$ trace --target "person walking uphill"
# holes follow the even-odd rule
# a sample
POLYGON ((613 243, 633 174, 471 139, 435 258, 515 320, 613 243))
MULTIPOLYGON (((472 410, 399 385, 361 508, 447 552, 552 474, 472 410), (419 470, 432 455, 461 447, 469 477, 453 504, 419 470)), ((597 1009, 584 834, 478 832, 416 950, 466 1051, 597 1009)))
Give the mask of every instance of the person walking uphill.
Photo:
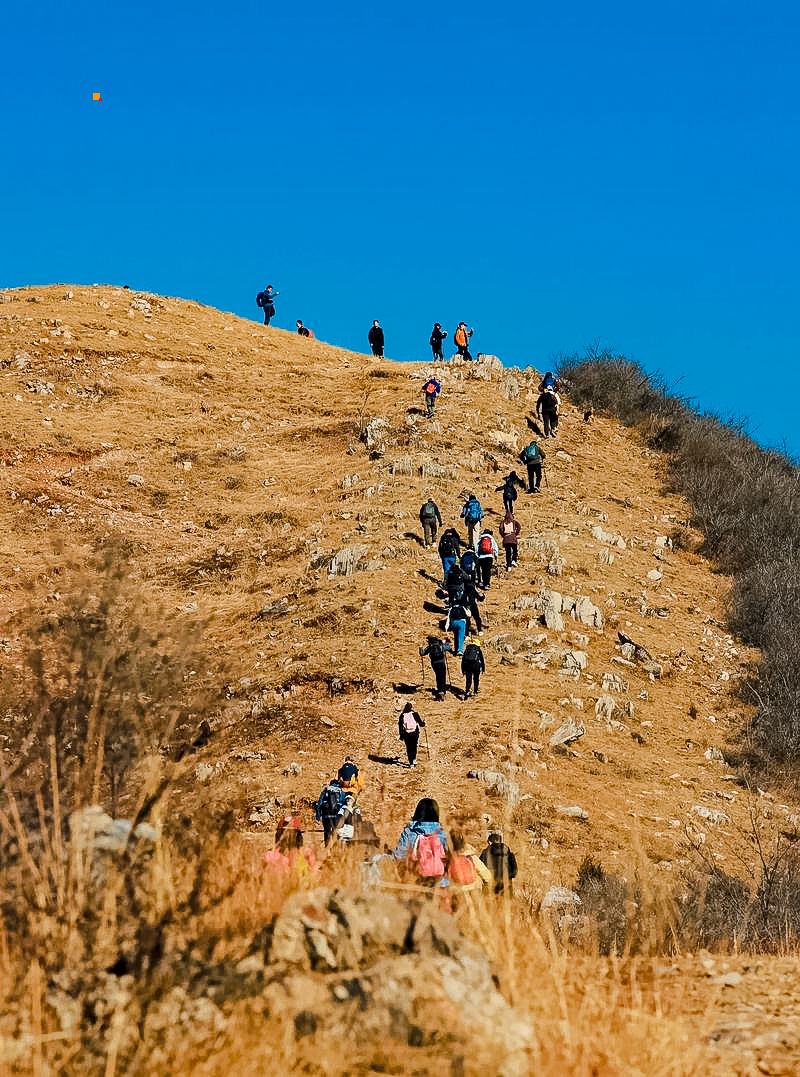
POLYGON ((463 655, 464 640, 469 627, 470 611, 465 601, 455 601, 449 608, 444 629, 453 631, 455 654, 459 656, 463 655))
POLYGON ((397 845, 390 855, 396 860, 405 864, 408 874, 418 883, 424 886, 436 887, 441 882, 447 872, 448 852, 447 836, 439 820, 440 815, 437 801, 426 796, 419 801, 411 821, 403 830, 397 845))
POLYGON ((441 383, 436 379, 431 377, 424 383, 423 391, 425 395, 426 411, 426 416, 430 419, 434 414, 436 398, 441 391, 441 383))
POLYGON ((475 545, 475 551, 478 558, 479 570, 479 583, 485 590, 490 587, 492 568, 499 555, 499 550, 491 530, 487 528, 481 532, 475 545))
POLYGON ((443 577, 443 581, 446 581, 447 575, 452 567, 456 562, 461 548, 464 544, 461 537, 454 527, 448 527, 442 534, 439 540, 438 547, 438 552, 442 561, 443 577))
POLYGON ((425 723, 413 708, 413 703, 405 703, 403 710, 399 716, 398 725, 399 737, 404 743, 410 767, 416 766, 416 760, 420 730, 425 727, 425 723))
POLYGON ((481 645, 483 641, 480 636, 476 636, 465 648, 462 658, 461 668, 465 678, 465 698, 478 694, 480 674, 485 672, 485 661, 481 645))
POLYGON ((468 542, 470 546, 474 546, 474 536, 476 528, 484 516, 484 512, 478 498, 473 494, 469 493, 460 513, 460 518, 465 520, 468 531, 468 542))
POLYGON ((493 832, 488 835, 489 843, 480 855, 480 859, 492 874, 495 894, 502 894, 507 887, 510 894, 512 881, 516 877, 518 869, 516 858, 513 852, 503 842, 501 833, 493 832))
POLYGON ((507 571, 518 564, 518 537, 522 528, 511 512, 507 512, 499 526, 499 532, 505 553, 507 571))
POLYGON ((446 331, 442 331, 441 324, 437 322, 434 325, 429 341, 432 351, 433 361, 443 361, 442 342, 448 335, 446 331))
POLYGON ((468 329, 464 321, 459 323, 454 335, 454 340, 460 357, 468 361, 472 361, 472 357, 468 349, 469 340, 472 336, 474 331, 472 328, 468 329))
POLYGON ((495 492, 502 490, 503 504, 505 513, 513 513, 513 506, 517 498, 516 485, 525 490, 525 483, 517 474, 515 470, 512 470, 509 475, 505 477, 502 484, 495 489, 495 492))
POLYGON ((258 293, 256 300, 258 306, 263 309, 264 315, 264 325, 269 327, 271 319, 275 314, 274 300, 280 293, 274 291, 272 285, 268 285, 264 291, 258 293))
POLYGON ((558 426, 561 401, 555 389, 545 389, 537 399, 536 408, 537 417, 542 419, 545 437, 556 436, 558 426))
POLYGON ((535 441, 531 441, 520 453, 520 460, 527 467, 528 481, 528 493, 539 492, 542 478, 542 468, 546 455, 535 441))
POLYGON ((373 355, 377 357, 383 357, 384 353, 384 333, 377 320, 375 320, 368 334, 368 341, 371 347, 373 355))
POLYGON ((446 652, 453 654, 453 649, 448 641, 441 640, 434 636, 428 636, 427 646, 419 648, 419 654, 421 658, 428 656, 435 677, 436 685, 434 692, 434 699, 440 701, 444 698, 448 684, 446 652))
POLYGON ((316 819, 323 824, 324 844, 328 845, 347 795, 337 777, 330 780, 322 791, 314 807, 316 819))
POLYGON ((433 499, 429 497, 422 506, 419 513, 419 518, 423 531, 423 536, 424 546, 427 548, 435 542, 438 526, 442 526, 442 520, 440 511, 433 499))

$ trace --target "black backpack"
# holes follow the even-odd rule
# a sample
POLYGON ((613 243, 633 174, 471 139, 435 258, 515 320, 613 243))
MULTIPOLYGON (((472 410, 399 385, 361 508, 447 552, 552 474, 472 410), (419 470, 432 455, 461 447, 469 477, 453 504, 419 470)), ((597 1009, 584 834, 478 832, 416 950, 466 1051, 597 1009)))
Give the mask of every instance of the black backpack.
POLYGON ((323 792, 320 798, 319 805, 320 817, 333 818, 338 815, 342 804, 342 799, 341 790, 334 787, 327 787, 323 792))
POLYGON ((514 879, 517 873, 516 859, 505 844, 495 845, 490 846, 488 866, 497 885, 514 879))
POLYGON ((465 665, 480 666, 480 661, 481 651, 477 644, 469 643, 464 650, 463 663, 465 665))
POLYGON ((429 656, 432 662, 441 662, 444 658, 444 647, 440 640, 434 640, 429 644, 428 653, 429 651, 429 656))
POLYGON ((452 535, 453 534, 445 533, 440 540, 439 549, 441 556, 446 557, 454 557, 456 554, 456 544, 452 535))
POLYGON ((257 294, 256 301, 258 307, 263 308, 267 305, 268 300, 265 292, 262 291, 257 294))

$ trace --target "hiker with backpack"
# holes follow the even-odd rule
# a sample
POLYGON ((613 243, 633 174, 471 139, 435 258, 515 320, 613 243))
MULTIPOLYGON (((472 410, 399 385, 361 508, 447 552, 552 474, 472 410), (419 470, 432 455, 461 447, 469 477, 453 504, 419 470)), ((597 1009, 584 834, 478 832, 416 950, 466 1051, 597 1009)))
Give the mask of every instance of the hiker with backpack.
POLYGON ((346 792, 351 792, 357 794, 363 789, 363 779, 358 766, 350 755, 346 755, 343 764, 338 770, 337 777, 342 789, 346 792))
POLYGON ((421 507, 419 514, 419 518, 423 531, 423 539, 425 548, 430 547, 435 541, 438 527, 442 525, 442 520, 439 508, 432 498, 428 497, 421 507))
POLYGON ((442 884, 447 871, 448 855, 447 836, 439 820, 439 805, 433 798, 425 797, 419 801, 411 821, 403 830, 396 847, 390 855, 404 866, 406 876, 411 878, 420 885, 434 887, 442 884))
POLYGON ((451 829, 449 834, 451 850, 448 860, 447 877, 450 883, 451 910, 456 911, 458 894, 470 891, 493 887, 493 879, 490 871, 481 860, 476 849, 467 842, 462 831, 458 829, 451 829))
POLYGON ((425 727, 425 723, 413 708, 413 703, 407 702, 399 716, 398 725, 399 738, 404 742, 407 755, 409 768, 416 766, 416 760, 420 730, 425 727))
POLYGON ((478 567, 477 556, 472 548, 467 547, 461 556, 459 564, 466 577, 474 583, 477 581, 478 567))
POLYGON ((540 492, 542 469, 546 455, 534 439, 520 452, 520 460, 527 467, 528 483, 528 493, 540 492))
POLYGON ((480 534, 475 544, 475 551, 478 559, 479 569, 479 576, 478 583, 485 589, 489 589, 493 566, 499 555, 499 550, 491 530, 487 527, 480 534))
POLYGON ((464 544, 463 540, 455 528, 449 527, 442 533, 438 545, 438 552, 442 562, 443 582, 446 581, 447 575, 449 571, 456 562, 460 550, 464 544))
POLYGON ((478 499, 473 493, 468 493, 459 517, 465 521, 468 531, 468 542, 470 546, 474 546, 474 533, 476 528, 484 516, 484 512, 478 499))
POLYGON ((445 625, 445 630, 453 632, 455 654, 460 657, 463 653, 464 641, 469 627, 470 611, 464 599, 453 603, 449 608, 445 625))
POLYGON ((469 340, 472 336, 474 331, 472 328, 467 329, 466 322, 460 321, 454 335, 454 342, 456 345, 459 357, 467 361, 472 361, 472 357, 468 349, 469 340))
POLYGON ((458 604, 464 605, 475 622, 478 630, 482 628, 480 613, 476 603, 484 600, 484 596, 479 594, 474 580, 456 563, 449 571, 445 584, 447 592, 447 605, 449 609, 458 604))
POLYGON ((499 526, 499 532, 505 555, 506 562, 505 566, 507 571, 518 564, 518 537, 522 528, 512 512, 507 512, 499 526))
POLYGON ((478 695, 480 674, 485 672, 485 662, 482 647, 482 637, 478 635, 466 645, 462 658, 461 669, 465 679, 465 688, 464 699, 478 695))
POLYGON ((299 318, 296 322, 297 332, 298 335, 308 338, 313 338, 314 336, 313 332, 309 328, 305 327, 302 321, 299 318))
POLYGON ((559 382, 551 371, 547 371, 543 377, 539 385, 537 390, 540 394, 546 391, 552 391, 557 393, 560 387, 560 383, 559 382))
POLYGON ((374 320, 373 324, 368 333, 368 339, 373 355, 377 357, 383 357, 384 353, 384 333, 377 320, 374 320))
POLYGON ((503 842, 501 833, 493 832, 488 835, 488 845, 480 855, 480 859, 489 870, 492 876, 495 894, 503 894, 508 887, 508 892, 512 893, 512 881, 516 877, 518 869, 516 858, 513 852, 503 842))
POLYGON ((536 405, 536 416, 542 419, 545 437, 556 436, 558 426, 561 401, 559 396, 554 389, 545 389, 538 398, 536 405))
POLYGON ((287 877, 293 875, 300 879, 304 878, 319 870, 315 855, 312 849, 304 847, 304 839, 299 817, 295 816, 286 816, 278 825, 275 835, 275 847, 264 854, 264 863, 267 869, 277 874, 287 877))
POLYGON ((441 391, 441 384, 435 377, 429 377, 425 383, 423 389, 425 395, 426 415, 429 418, 434 415, 436 398, 441 391))
POLYGON ((338 778, 334 778, 327 783, 314 806, 315 818, 322 823, 324 839, 324 844, 327 846, 340 815, 341 810, 347 795, 338 778))
POLYGON ((258 293, 256 299, 257 305, 264 310, 264 325, 269 327, 271 319, 275 314, 274 300, 280 293, 274 291, 272 285, 268 285, 264 291, 258 293))
POLYGON ((445 697, 448 683, 446 652, 453 654, 453 650, 449 642, 445 640, 441 640, 434 636, 428 636, 427 646, 419 648, 419 654, 421 658, 428 656, 435 677, 436 685, 434 692, 434 699, 439 701, 445 697))
POLYGON ((437 322, 434 325, 429 342, 432 350, 433 360, 443 361, 442 344, 443 340, 448 336, 447 331, 442 331, 441 324, 437 322))
POLYGON ((517 497, 516 486, 525 489, 525 483, 517 474, 513 469, 504 479, 502 484, 495 489, 495 492, 502 490, 503 504, 505 513, 513 513, 513 507, 517 497))

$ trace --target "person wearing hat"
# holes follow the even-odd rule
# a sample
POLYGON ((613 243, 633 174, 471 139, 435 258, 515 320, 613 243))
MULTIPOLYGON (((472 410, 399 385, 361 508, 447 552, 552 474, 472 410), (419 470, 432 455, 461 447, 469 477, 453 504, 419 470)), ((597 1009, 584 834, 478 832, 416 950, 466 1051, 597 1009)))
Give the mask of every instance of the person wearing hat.
POLYGON ((478 695, 480 674, 485 671, 485 662, 482 647, 483 641, 481 635, 476 635, 466 646, 463 653, 461 667, 462 672, 465 677, 465 693, 464 698, 468 698, 472 695, 478 695))
POLYGON ((468 329, 465 321, 460 321, 455 332, 454 339, 458 352, 459 357, 468 361, 472 361, 472 357, 468 349, 469 341, 475 331, 471 328, 468 329))
POLYGON ((442 342, 448 336, 447 331, 441 330, 441 324, 437 322, 434 325, 429 342, 432 350, 433 360, 443 361, 442 342))
POLYGON ((358 766, 351 755, 346 755, 343 764, 338 770, 337 777, 342 789, 346 792, 350 792, 359 793, 363 787, 363 779, 358 766))

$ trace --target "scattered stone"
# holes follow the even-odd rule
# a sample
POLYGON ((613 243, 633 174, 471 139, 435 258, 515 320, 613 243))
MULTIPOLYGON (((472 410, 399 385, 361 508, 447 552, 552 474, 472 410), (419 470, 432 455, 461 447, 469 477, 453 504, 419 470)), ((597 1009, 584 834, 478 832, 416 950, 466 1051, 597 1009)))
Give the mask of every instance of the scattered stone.
POLYGON ((512 809, 519 803, 520 795, 519 785, 500 772, 489 770, 468 771, 467 778, 481 781, 485 784, 487 796, 506 801, 512 809))
POLYGON ((382 456, 387 446, 389 425, 388 419, 382 416, 378 416, 368 421, 364 427, 362 437, 368 451, 372 454, 378 456, 382 456))
POLYGON ((551 747, 568 744, 584 736, 585 732, 585 728, 582 722, 570 717, 550 736, 549 743, 551 747))
POLYGON ((283 776, 299 776, 302 772, 302 765, 295 762, 293 762, 283 769, 283 776))
POLYGON ((608 695, 603 695, 598 698, 595 707, 595 714, 599 719, 607 721, 611 719, 616 708, 616 702, 612 696, 608 695))
POLYGON ((604 692, 614 691, 619 693, 625 690, 624 682, 618 675, 610 672, 603 673, 602 688, 604 692))
POLYGON ((575 602, 571 612, 572 617, 577 620, 586 625, 601 629, 603 628, 603 615, 601 610, 586 597, 578 597, 575 602))
POLYGON ((660 582, 663 578, 663 574, 660 570, 656 569, 652 569, 647 572, 647 579, 654 582, 660 582))
POLYGON ((138 487, 144 486, 145 481, 143 477, 137 474, 132 474, 127 477, 128 484, 138 487))
POLYGON ((588 812, 576 805, 574 806, 556 805, 556 812, 560 815, 585 821, 588 820, 588 812))
POLYGON ((576 911, 582 904, 581 900, 577 893, 563 886, 553 886, 547 892, 543 898, 541 904, 541 909, 545 910, 549 909, 569 907, 576 911))
POLYGON ((341 549, 333 556, 328 565, 328 577, 341 576, 348 576, 354 573, 368 551, 368 547, 362 544, 357 543, 341 549))
POLYGON ((704 753, 704 757, 709 760, 714 761, 724 762, 724 756, 721 750, 715 747, 709 747, 704 753))
POLYGON ((421 466, 420 473, 423 478, 452 479, 456 478, 455 473, 452 469, 433 461, 428 461, 421 466))
POLYGON ((563 657, 563 670, 570 674, 579 676, 581 671, 587 667, 588 663, 588 656, 585 652, 577 650, 567 650, 563 657))
POLYGON ((691 808, 691 813, 702 819, 711 825, 720 825, 730 822, 729 816, 722 810, 708 808, 702 805, 696 805, 691 808))

